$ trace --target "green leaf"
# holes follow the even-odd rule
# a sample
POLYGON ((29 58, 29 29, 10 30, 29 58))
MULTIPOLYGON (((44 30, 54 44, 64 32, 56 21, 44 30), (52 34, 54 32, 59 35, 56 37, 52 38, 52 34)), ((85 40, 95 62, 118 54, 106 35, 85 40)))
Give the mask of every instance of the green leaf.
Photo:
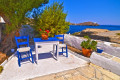
POLYGON ((21 28, 21 24, 22 25, 28 22, 29 19, 27 18, 26 17, 27 14, 28 16, 33 9, 33 8, 37 8, 36 9, 40 7, 44 4, 48 3, 48 0, 0 0, 0 16, 2 16, 6 23, 6 27, 5 31, 7 34, 12 32, 13 31, 14 31, 21 28))

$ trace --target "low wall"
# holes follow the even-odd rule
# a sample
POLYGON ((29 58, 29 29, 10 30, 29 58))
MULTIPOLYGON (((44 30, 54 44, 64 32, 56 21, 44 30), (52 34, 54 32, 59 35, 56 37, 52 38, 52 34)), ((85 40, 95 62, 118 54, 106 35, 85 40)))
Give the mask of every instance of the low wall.
POLYGON ((83 40, 85 40, 83 37, 82 39, 79 37, 73 36, 69 34, 65 34, 64 41, 66 43, 69 45, 81 50, 82 49, 80 45, 83 40))
MULTIPOLYGON (((108 57, 105 57, 105 55, 101 55, 97 54, 94 52, 93 52, 90 58, 90 60, 92 63, 102 67, 103 68, 108 70, 118 75, 120 75, 120 61, 119 63, 120 59, 120 58, 115 57, 111 55, 108 59, 108 57)), ((107 54, 107 53, 106 52, 106 54, 107 54)))
MULTIPOLYGON (((101 49, 105 50, 103 51, 111 55, 113 55, 119 57, 120 57, 120 47, 114 47, 110 44, 117 44, 115 43, 108 42, 97 40, 95 41, 99 41, 98 42, 97 46, 101 47, 101 49)), ((67 43, 67 44, 76 48, 82 50, 81 46, 80 45, 82 41, 87 40, 82 37, 77 37, 69 34, 65 34, 65 43, 67 43)))
MULTIPOLYGON (((104 50, 104 53, 100 54, 98 54, 94 52, 92 54, 90 58, 90 62, 96 65, 101 66, 101 67, 110 71, 118 75, 120 75, 120 66, 119 68, 120 64, 120 47, 114 47, 110 44, 117 44, 115 43, 105 42, 97 40, 98 43, 97 46, 102 47, 100 48, 104 50)), ((67 44, 76 48, 82 50, 81 46, 80 45, 82 41, 87 40, 82 37, 78 37, 67 34, 65 34, 65 43, 67 43, 67 44)))

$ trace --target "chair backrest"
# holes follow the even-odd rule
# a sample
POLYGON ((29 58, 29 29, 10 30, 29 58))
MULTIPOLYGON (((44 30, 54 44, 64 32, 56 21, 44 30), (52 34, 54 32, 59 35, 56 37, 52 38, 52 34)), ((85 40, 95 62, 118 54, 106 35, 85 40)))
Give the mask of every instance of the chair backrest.
POLYGON ((60 42, 64 43, 64 34, 62 35, 55 35, 55 37, 59 39, 60 42))
POLYGON ((21 45, 25 45, 29 46, 29 36, 24 36, 16 37, 15 35, 16 44, 18 49, 20 46, 21 45), (18 42, 18 40, 22 40, 22 39, 26 40, 24 39, 28 40, 23 42, 18 42))

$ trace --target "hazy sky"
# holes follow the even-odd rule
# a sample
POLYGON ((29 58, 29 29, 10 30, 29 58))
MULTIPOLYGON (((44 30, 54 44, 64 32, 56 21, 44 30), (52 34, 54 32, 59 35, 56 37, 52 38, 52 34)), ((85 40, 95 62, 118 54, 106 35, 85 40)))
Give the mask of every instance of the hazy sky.
POLYGON ((64 2, 64 10, 67 14, 68 13, 66 20, 71 22, 72 23, 79 23, 88 21, 97 22, 98 24, 107 25, 120 25, 120 0, 49 0, 49 4, 48 5, 52 4, 55 1, 64 2))

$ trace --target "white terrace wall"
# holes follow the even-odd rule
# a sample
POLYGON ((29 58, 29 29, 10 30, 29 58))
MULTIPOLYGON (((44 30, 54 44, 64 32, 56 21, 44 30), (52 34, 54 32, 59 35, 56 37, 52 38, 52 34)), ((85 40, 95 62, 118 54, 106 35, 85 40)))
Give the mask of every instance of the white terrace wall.
MULTIPOLYGON (((106 42, 97 40, 98 42, 97 46, 101 47, 101 49, 105 50, 103 51, 111 55, 115 56, 120 57, 120 47, 114 47, 110 45, 112 44, 116 44, 114 43, 106 42)), ((82 50, 82 49, 80 45, 82 41, 87 40, 81 37, 79 37, 73 36, 69 34, 65 34, 65 43, 67 43, 67 44, 76 48, 82 50)))

